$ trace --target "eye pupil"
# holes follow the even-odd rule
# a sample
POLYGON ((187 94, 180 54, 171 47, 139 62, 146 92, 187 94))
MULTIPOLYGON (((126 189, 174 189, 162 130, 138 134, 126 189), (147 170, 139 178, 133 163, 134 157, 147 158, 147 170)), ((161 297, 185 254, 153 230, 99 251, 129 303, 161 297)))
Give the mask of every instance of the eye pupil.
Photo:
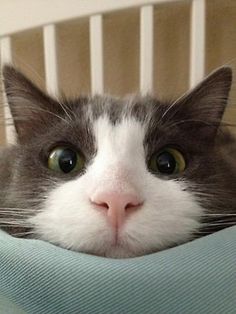
POLYGON ((64 173, 68 173, 72 171, 75 167, 77 162, 77 156, 75 152, 69 149, 65 149, 61 151, 58 162, 61 169, 64 173))
POLYGON ((55 149, 51 151, 48 157, 47 165, 49 169, 59 172, 67 173, 74 172, 80 172, 84 167, 84 159, 83 155, 79 152, 75 150, 71 149, 67 147, 56 147, 55 149))
POLYGON ((169 175, 174 174, 178 174, 184 171, 186 167, 186 164, 185 159, 182 153, 178 150, 174 148, 170 147, 167 147, 158 152, 153 154, 148 164, 148 168, 154 173, 158 175, 159 174, 169 175))
POLYGON ((174 173, 174 172, 176 168, 176 161, 172 154, 171 154, 168 152, 164 152, 157 156, 157 160, 156 161, 158 170, 162 173, 166 174, 170 174, 174 173))

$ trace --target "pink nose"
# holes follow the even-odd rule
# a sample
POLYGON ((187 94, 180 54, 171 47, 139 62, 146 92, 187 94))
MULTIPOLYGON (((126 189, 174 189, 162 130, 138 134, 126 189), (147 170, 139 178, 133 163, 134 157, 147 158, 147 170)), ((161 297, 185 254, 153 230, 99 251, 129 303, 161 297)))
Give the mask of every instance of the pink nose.
POLYGON ((125 218, 135 210, 140 207, 144 202, 135 194, 110 192, 98 192, 93 195, 90 199, 91 203, 95 205, 101 209, 107 214, 109 221, 113 227, 117 228, 121 226, 125 218))

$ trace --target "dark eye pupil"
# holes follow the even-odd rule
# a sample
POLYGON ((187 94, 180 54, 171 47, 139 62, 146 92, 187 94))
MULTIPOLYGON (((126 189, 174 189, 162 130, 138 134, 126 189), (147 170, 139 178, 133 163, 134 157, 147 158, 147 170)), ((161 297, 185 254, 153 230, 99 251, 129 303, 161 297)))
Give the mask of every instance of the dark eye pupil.
POLYGON ((174 157, 168 152, 164 152, 157 156, 157 162, 156 160, 158 170, 162 173, 166 174, 170 174, 174 173, 176 166, 176 161, 174 157))
POLYGON ((61 153, 59 157, 59 158, 58 162, 61 169, 64 173, 67 173, 73 170, 76 165, 77 161, 77 157, 76 152, 73 151, 69 149, 64 149, 61 153))

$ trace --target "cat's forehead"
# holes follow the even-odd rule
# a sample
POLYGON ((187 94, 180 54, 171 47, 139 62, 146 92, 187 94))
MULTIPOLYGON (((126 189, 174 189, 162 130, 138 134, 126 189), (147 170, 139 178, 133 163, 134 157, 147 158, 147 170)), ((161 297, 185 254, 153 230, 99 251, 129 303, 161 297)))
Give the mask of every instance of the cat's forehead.
POLYGON ((133 151, 137 150, 137 147, 141 147, 143 142, 145 133, 145 129, 144 125, 131 116, 125 117, 117 123, 113 124, 112 123, 108 116, 104 114, 104 115, 99 117, 93 124, 93 132, 96 139, 97 145, 99 147, 109 147, 111 151, 118 148, 122 150, 124 145, 133 151))
MULTIPOLYGON (((123 120, 128 119, 136 120, 142 124, 150 120, 150 116, 151 117, 155 116, 156 118, 160 115, 163 110, 164 106, 160 102, 153 98, 149 97, 130 96, 122 99, 113 97, 95 96, 96 97, 86 99, 88 100, 84 104, 82 110, 82 118, 88 119, 91 121, 95 121, 104 116, 114 125, 115 124, 122 123, 123 120)), ((81 113, 80 108, 77 110, 81 113)))
MULTIPOLYGON (((62 141, 65 142, 70 141, 75 147, 78 143, 80 149, 81 149, 90 156, 96 153, 98 147, 103 148, 105 143, 104 139, 115 147, 137 147, 146 146, 148 150, 155 150, 162 138, 164 145, 166 142, 166 137, 174 134, 176 140, 177 136, 173 129, 166 131, 169 122, 162 118, 164 114, 172 103, 163 103, 149 96, 131 96, 123 98, 118 98, 107 96, 96 96, 76 100, 67 104, 65 108, 69 108, 69 114, 73 113, 72 119, 66 123, 60 120, 57 127, 54 126, 52 130, 54 142, 62 141)), ((68 117, 64 114, 64 117, 67 121, 68 117)))

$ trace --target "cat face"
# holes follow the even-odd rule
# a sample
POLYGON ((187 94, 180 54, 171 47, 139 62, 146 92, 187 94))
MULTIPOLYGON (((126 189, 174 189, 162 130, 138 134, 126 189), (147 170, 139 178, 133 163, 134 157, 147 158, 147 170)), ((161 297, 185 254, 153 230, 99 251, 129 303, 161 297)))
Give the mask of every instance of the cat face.
POLYGON ((215 72, 193 90, 175 102, 169 103, 162 103, 151 97, 135 97, 121 100, 107 97, 82 98, 71 101, 66 100, 59 102, 45 95, 13 68, 8 67, 4 70, 6 91, 18 134, 18 143, 14 151, 14 179, 9 190, 12 207, 14 202, 13 198, 25 208, 32 208, 31 214, 25 220, 35 236, 68 249, 110 257, 131 257, 153 252, 188 241, 202 228, 204 214, 219 205, 214 201, 215 193, 215 174, 220 179, 224 171, 219 171, 219 165, 225 164, 221 153, 215 139, 218 127, 226 104, 231 82, 231 69, 223 68, 215 72))

